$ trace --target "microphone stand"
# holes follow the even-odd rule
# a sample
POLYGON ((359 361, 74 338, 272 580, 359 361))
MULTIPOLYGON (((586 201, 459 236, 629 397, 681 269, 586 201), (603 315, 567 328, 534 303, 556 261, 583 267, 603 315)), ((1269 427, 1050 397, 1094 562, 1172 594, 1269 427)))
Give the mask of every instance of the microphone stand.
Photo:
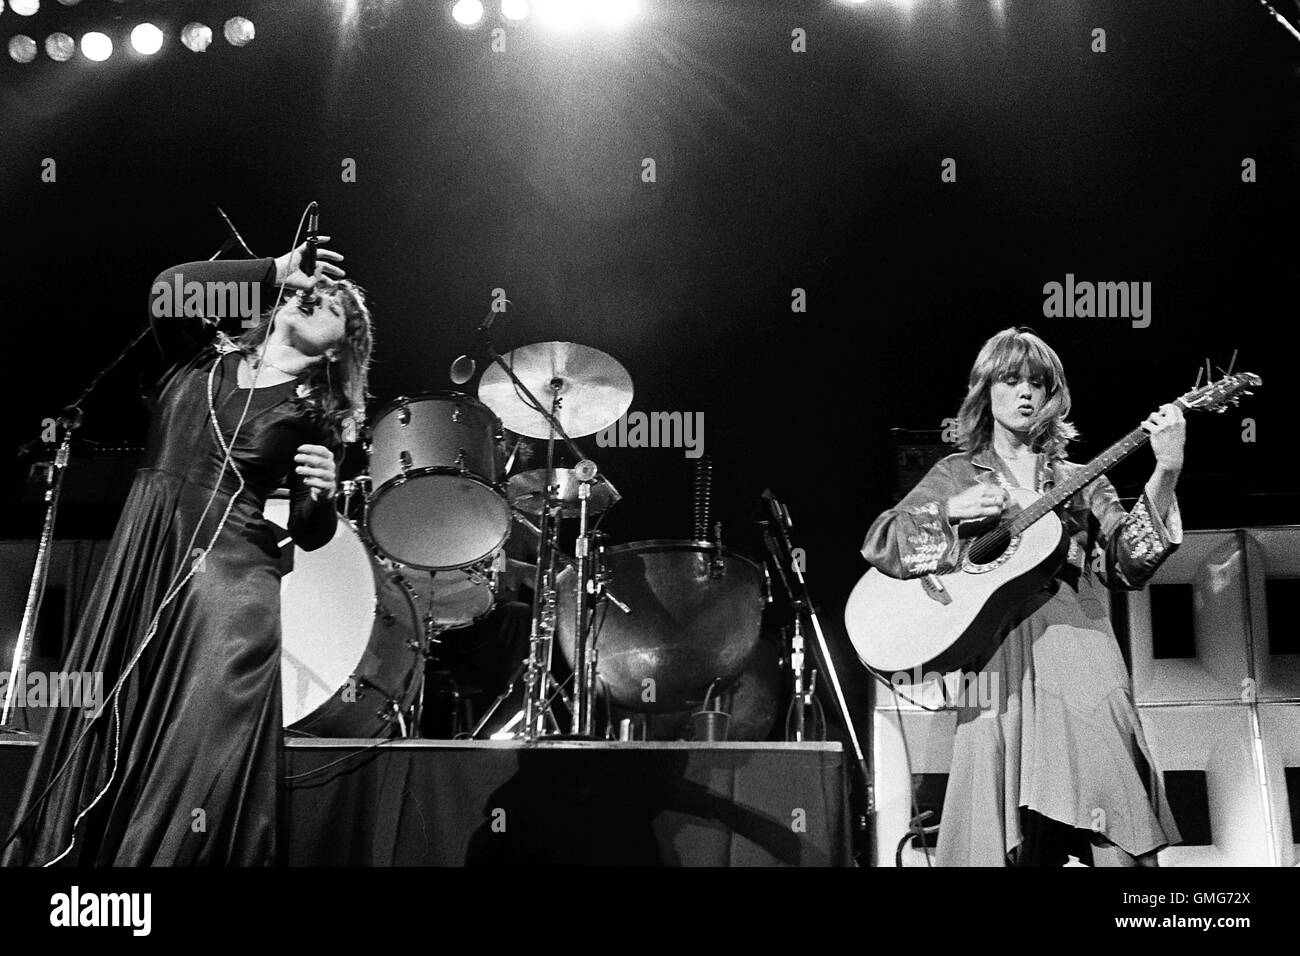
POLYGON ((788 509, 776 504, 785 519, 773 522, 784 549, 773 553, 778 566, 787 565, 794 574, 796 585, 790 592, 792 603, 795 607, 797 621, 800 607, 807 612, 816 640, 813 649, 821 659, 823 673, 827 675, 835 703, 846 729, 864 783, 868 815, 875 813, 874 779, 870 769, 848 706, 830 650, 810 593, 805 575, 800 562, 789 560, 794 551, 788 528, 788 509))
MULTIPOLYGON (((72 403, 62 409, 55 421, 62 435, 53 463, 44 466, 45 491, 44 495, 45 515, 20 629, 11 660, 3 705, 0 709, 0 732, 17 733, 20 729, 9 724, 16 682, 25 679, 24 671, 34 640, 35 630, 46 587, 51 556, 54 526, 63 485, 63 476, 70 462, 72 433, 82 424, 84 413, 82 405, 102 380, 118 367, 129 353, 145 338, 153 326, 148 322, 106 366, 97 372, 72 403)), ((228 228, 228 237, 208 261, 214 261, 231 248, 238 246, 249 251, 225 213, 217 207, 228 228)), ((27 457, 37 445, 44 443, 39 436, 19 447, 18 458, 27 457)))

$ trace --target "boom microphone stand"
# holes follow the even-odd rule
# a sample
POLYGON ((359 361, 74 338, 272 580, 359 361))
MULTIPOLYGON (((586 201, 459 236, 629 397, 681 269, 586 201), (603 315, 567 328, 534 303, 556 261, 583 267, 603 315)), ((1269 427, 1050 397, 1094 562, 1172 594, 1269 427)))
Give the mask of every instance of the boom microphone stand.
MULTIPOLYGON (((17 732, 19 728, 8 725, 15 684, 25 678, 23 672, 33 643, 35 630, 47 582, 53 534, 64 474, 70 462, 72 433, 81 425, 84 415, 82 405, 94 390, 150 332, 151 324, 147 323, 107 365, 100 369, 72 403, 62 409, 54 421, 62 436, 53 463, 45 466, 45 485, 44 500, 46 511, 21 625, 8 672, 9 677, 0 714, 0 732, 17 732)), ((230 249, 239 246, 252 257, 251 252, 225 213, 216 207, 227 227, 228 237, 208 261, 214 261, 230 249)), ((19 447, 18 458, 27 457, 43 440, 43 434, 19 447)))
MULTIPOLYGON (((848 734, 865 788, 868 815, 875 812, 874 780, 852 718, 826 638, 808 588, 802 561, 791 560, 795 552, 789 533, 793 526, 788 509, 777 500, 770 490, 765 490, 763 496, 767 501, 775 519, 769 523, 779 536, 782 547, 773 549, 773 557, 780 567, 790 567, 796 581, 793 587, 783 573, 797 617, 801 608, 808 614, 816 640, 813 648, 821 659, 822 671, 828 678, 835 703, 848 734)), ((768 534, 769 546, 774 543, 768 534)))

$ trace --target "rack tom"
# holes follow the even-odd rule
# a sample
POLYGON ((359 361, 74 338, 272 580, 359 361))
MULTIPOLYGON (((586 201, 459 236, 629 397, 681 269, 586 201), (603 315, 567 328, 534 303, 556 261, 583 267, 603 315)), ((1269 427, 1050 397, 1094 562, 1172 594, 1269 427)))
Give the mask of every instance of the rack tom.
POLYGON ((486 406, 471 396, 453 392, 439 392, 398 399, 382 411, 372 426, 369 469, 373 490, 367 502, 366 520, 369 536, 377 548, 391 559, 409 567, 434 571, 461 568, 480 562, 500 549, 510 532, 510 507, 501 489, 499 454, 500 422, 486 406))

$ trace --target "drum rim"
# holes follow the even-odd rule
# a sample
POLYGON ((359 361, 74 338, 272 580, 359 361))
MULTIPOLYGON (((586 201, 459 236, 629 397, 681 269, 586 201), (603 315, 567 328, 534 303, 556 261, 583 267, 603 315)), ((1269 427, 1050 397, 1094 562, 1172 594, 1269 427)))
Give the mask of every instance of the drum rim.
POLYGON ((456 466, 437 465, 439 466, 424 466, 394 475, 383 482, 379 487, 375 488, 366 496, 367 514, 383 493, 411 480, 424 477, 453 476, 468 479, 494 491, 494 496, 502 499, 508 510, 512 507, 510 503, 501 493, 501 482, 491 482, 476 473, 463 470, 456 466))
POLYGON ((430 390, 396 397, 375 414, 369 425, 372 433, 377 425, 385 418, 400 408, 417 402, 456 399, 466 399, 471 403, 479 406, 489 413, 493 422, 500 428, 500 419, 488 405, 471 393, 447 389, 442 390, 430 390))
MULTIPOLYGON (((703 551, 714 552, 719 549, 714 542, 698 539, 648 539, 605 547, 605 554, 615 554, 634 550, 645 551, 703 551)), ((762 572, 760 564, 747 556, 724 545, 721 549, 722 555, 748 563, 761 577, 762 572)))

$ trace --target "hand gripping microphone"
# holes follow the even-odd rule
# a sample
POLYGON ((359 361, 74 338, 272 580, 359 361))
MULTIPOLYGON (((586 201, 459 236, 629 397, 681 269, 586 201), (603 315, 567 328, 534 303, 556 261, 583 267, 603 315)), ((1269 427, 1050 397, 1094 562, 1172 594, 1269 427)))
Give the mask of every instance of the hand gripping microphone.
MULTIPOLYGON (((301 256, 299 268, 309 279, 313 278, 317 263, 317 248, 319 244, 318 203, 313 200, 308 209, 307 238, 304 250, 301 256)), ((298 309, 305 314, 312 312, 319 301, 314 287, 299 294, 298 309)))

